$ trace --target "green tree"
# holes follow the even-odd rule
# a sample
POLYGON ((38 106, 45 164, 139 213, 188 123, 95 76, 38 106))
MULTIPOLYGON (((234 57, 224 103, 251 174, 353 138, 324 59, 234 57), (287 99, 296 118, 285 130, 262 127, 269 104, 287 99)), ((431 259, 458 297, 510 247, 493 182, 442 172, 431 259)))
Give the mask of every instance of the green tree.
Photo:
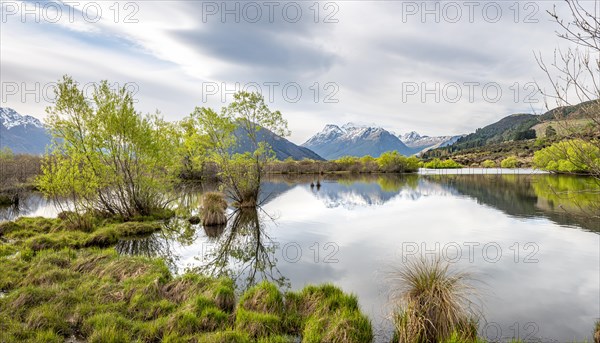
POLYGON ((501 167, 504 168, 516 168, 519 166, 519 162, 516 157, 517 156, 509 156, 501 161, 501 167))
POLYGON ((548 147, 535 152, 533 162, 536 167, 544 170, 562 173, 590 173, 599 168, 600 168, 600 148, 593 144, 580 139, 564 141, 555 143, 548 147))
POLYGON ((558 134, 557 133, 555 129, 550 125, 545 129, 545 136, 549 138, 554 137, 558 134))
POLYGON ((462 165, 455 161, 451 159, 443 160, 443 161, 438 158, 434 158, 434 159, 428 162, 424 163, 424 168, 435 169, 455 169, 462 168, 462 165))
POLYGON ((258 93, 239 92, 234 95, 234 101, 218 113, 209 108, 197 108, 183 124, 187 126, 188 136, 195 138, 188 140, 191 146, 188 150, 193 150, 197 149, 204 158, 217 164, 228 195, 233 199, 239 207, 255 207, 259 198, 262 175, 268 162, 274 160, 272 149, 264 139, 266 134, 264 128, 280 136, 286 136, 290 133, 280 111, 271 111, 265 103, 263 96, 258 93), (244 148, 249 151, 243 153, 234 153, 239 140, 246 142, 250 145, 244 148))
POLYGON ((14 156, 14 154, 12 150, 8 147, 5 147, 0 150, 0 159, 12 159, 14 156))
POLYGON ((382 154, 376 159, 380 171, 385 172, 413 172, 418 170, 419 166, 419 159, 413 156, 407 157, 403 156, 396 151, 389 151, 382 154))
POLYGON ((173 175, 172 171, 175 164, 171 159, 178 140, 173 137, 175 133, 173 126, 162 120, 158 114, 144 116, 135 111, 131 94, 124 88, 112 90, 107 81, 102 81, 94 90, 91 102, 86 99, 83 92, 72 78, 65 76, 56 89, 56 104, 47 110, 48 114, 47 124, 53 138, 52 151, 44 157, 41 176, 37 179, 39 188, 47 195, 56 198, 71 198, 78 213, 95 210, 127 219, 137 215, 149 215, 164 208, 168 201, 165 195, 173 175))
MULTIPOLYGON (((546 73, 551 89, 547 92, 543 87, 539 87, 545 97, 547 106, 557 107, 554 112, 558 125, 562 125, 561 132, 568 132, 569 136, 577 139, 569 142, 585 141, 600 149, 600 140, 596 139, 600 124, 600 35, 598 15, 598 1, 565 0, 566 4, 570 13, 566 15, 557 11, 556 7, 548 13, 559 29, 556 33, 558 37, 568 42, 569 46, 565 49, 555 49, 551 63, 547 65, 541 55, 535 57, 539 66, 546 73), (570 114, 567 106, 577 105, 575 114, 579 117, 589 120, 589 127, 579 127, 567 118, 570 114)), ((593 159, 584 161, 589 169, 589 174, 600 179, 600 166, 593 159)), ((578 146, 571 146, 572 152, 579 155, 578 160, 589 159, 588 149, 582 149, 578 146)))
POLYGON ((482 167, 485 168, 493 168, 497 167, 496 162, 493 161, 488 159, 483 162, 482 163, 482 167))

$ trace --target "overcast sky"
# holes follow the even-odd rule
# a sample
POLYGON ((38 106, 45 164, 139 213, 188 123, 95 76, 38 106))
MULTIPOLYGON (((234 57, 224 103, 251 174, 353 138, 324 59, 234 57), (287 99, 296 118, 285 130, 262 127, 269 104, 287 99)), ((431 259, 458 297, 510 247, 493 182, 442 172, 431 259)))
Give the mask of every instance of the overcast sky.
POLYGON ((2 86, 2 106, 11 107, 21 113, 43 118, 46 106, 51 106, 53 85, 66 73, 84 85, 106 79, 121 86, 126 85, 135 95, 138 111, 147 112, 160 111, 168 120, 178 120, 191 113, 195 106, 209 106, 219 108, 231 100, 236 84, 248 90, 260 89, 272 108, 282 110, 292 132, 291 140, 300 144, 328 123, 341 124, 348 122, 371 123, 402 133, 414 130, 427 135, 466 134, 512 113, 542 111, 541 97, 534 95, 534 80, 544 84, 546 79, 533 58, 536 51, 550 60, 556 47, 567 47, 556 35, 557 28, 545 11, 555 5, 560 13, 567 8, 562 2, 472 1, 463 2, 381 1, 214 2, 208 1, 128 1, 26 2, 2 0, 2 20, 0 28, 0 75, 2 86))

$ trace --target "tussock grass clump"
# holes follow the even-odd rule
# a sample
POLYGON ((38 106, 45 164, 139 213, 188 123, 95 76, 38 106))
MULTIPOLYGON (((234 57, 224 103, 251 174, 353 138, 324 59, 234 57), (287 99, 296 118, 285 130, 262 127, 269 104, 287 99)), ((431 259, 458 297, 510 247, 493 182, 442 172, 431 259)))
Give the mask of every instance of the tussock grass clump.
POLYGON ((449 270, 449 263, 442 262, 440 258, 431 259, 421 258, 408 261, 403 268, 395 271, 392 276, 396 289, 391 296, 399 307, 393 318, 396 331, 394 340, 401 343, 417 343, 444 342, 456 334, 461 342, 475 342, 477 338, 477 323, 478 313, 474 308, 471 298, 474 294, 473 288, 469 285, 470 275, 463 272, 453 272, 449 270))
POLYGON ((600 320, 598 320, 595 325, 594 334, 594 343, 600 343, 600 320))
POLYGON ((234 280, 227 278, 214 278, 191 273, 173 277, 164 261, 160 259, 120 255, 113 249, 84 248, 77 250, 66 248, 60 250, 46 249, 38 251, 23 249, 17 254, 0 258, 0 289, 3 293, 0 299, 0 342, 64 342, 74 335, 84 342, 257 342, 272 343, 297 341, 298 336, 313 337, 306 342, 367 342, 372 338, 370 324, 358 309, 357 297, 346 295, 334 286, 308 287, 299 293, 289 293, 284 297, 274 284, 263 282, 244 292, 236 305, 234 280))
POLYGON ((370 342, 373 338, 372 327, 369 319, 360 312, 356 296, 346 294, 340 289, 330 284, 318 286, 308 286, 298 293, 290 292, 286 294, 286 306, 287 314, 285 324, 294 332, 299 332, 303 338, 303 342, 370 342))
POLYGON ((227 218, 225 212, 227 208, 227 204, 222 193, 214 192, 209 192, 204 194, 203 198, 202 211, 202 224, 205 226, 212 226, 223 225, 227 223, 227 218))
POLYGON ((251 288, 244 293, 240 299, 239 303, 239 307, 250 311, 280 315, 283 313, 284 307, 283 297, 282 295, 275 285, 267 282, 262 282, 251 288))
POLYGON ((236 328, 241 331, 249 333, 253 337, 263 337, 272 334, 277 334, 282 332, 283 326, 282 315, 284 311, 284 304, 282 295, 275 285, 266 282, 262 282, 246 291, 242 296, 236 310, 236 328))

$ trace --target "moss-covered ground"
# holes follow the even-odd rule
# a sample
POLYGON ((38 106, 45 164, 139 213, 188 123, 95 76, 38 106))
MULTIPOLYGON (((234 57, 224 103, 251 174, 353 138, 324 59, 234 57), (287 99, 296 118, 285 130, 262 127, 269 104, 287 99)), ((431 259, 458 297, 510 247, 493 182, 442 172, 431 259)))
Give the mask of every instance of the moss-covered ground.
POLYGON ((370 342, 373 336, 370 321, 360 310, 355 296, 346 294, 332 285, 309 286, 297 292, 282 293, 275 285, 263 282, 247 290, 237 297, 232 279, 226 278, 214 278, 192 273, 174 277, 162 259, 119 255, 110 245, 126 237, 154 232, 161 229, 161 222, 154 220, 124 223, 113 220, 98 220, 82 229, 65 219, 22 218, 16 221, 0 224, 0 342, 64 342, 68 340, 81 342, 370 342))

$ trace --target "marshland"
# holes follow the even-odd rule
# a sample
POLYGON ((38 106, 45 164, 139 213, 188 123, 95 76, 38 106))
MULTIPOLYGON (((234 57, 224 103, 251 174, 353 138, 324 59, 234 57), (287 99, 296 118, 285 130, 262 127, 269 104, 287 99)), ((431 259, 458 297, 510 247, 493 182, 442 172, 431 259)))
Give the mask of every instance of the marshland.
MULTIPOLYGON (((168 97, 156 90, 140 104, 133 89, 104 80, 88 86, 68 75, 53 83, 53 96, 43 122, 0 106, 0 342, 230 342, 383 343, 600 342, 600 59, 599 0, 591 9, 578 0, 568 0, 562 10, 548 9, 546 13, 568 48, 555 50, 553 64, 536 53, 534 66, 518 65, 519 57, 505 56, 466 35, 489 31, 469 28, 451 38, 466 36, 477 48, 461 57, 458 45, 434 46, 423 37, 397 40, 413 54, 405 64, 400 51, 363 59, 384 65, 390 55, 394 65, 378 71, 373 64, 353 66, 350 53, 322 64, 287 58, 297 52, 280 48, 288 43, 277 36, 275 57, 254 53, 254 49, 269 46, 255 43, 245 22, 231 46, 254 47, 231 55, 228 39, 205 40, 198 56, 191 53, 189 35, 182 51, 171 35, 167 45, 151 43, 149 37, 135 40, 135 55, 155 53, 160 46, 160 64, 143 64, 141 74, 170 87, 168 97), (285 139, 291 134, 287 119, 270 96, 243 88, 221 98, 220 109, 203 97, 182 114, 141 113, 140 108, 181 102, 188 106, 185 84, 242 74, 245 61, 262 74, 299 69, 303 79, 326 71, 339 61, 353 69, 350 90, 360 84, 349 105, 306 109, 292 100, 285 110, 313 118, 324 113, 336 113, 335 118, 374 116, 389 122, 391 110, 415 125, 437 126, 452 135, 430 137, 411 132, 401 135, 377 126, 329 125, 300 146, 285 139), (526 102, 499 106, 488 98, 475 109, 451 101, 442 108, 429 107, 424 94, 418 107, 406 107, 404 83, 401 103, 382 94, 397 97, 399 88, 378 89, 376 84, 399 86, 382 75, 406 81, 405 69, 425 80, 447 74, 480 79, 494 71, 506 81, 511 73, 522 75, 535 67, 549 78, 549 90, 530 82, 546 101, 544 114, 515 113, 475 130, 485 111, 523 111, 526 102), (173 77, 147 71, 179 68, 195 75, 173 77), (440 55, 442 59, 428 66, 428 55, 440 55), (168 57, 171 47, 178 56, 172 66, 168 57), (180 64, 187 57, 204 65, 180 64), (282 56, 293 65, 277 66, 282 56), (502 63, 482 54, 501 55, 502 63), (447 61, 446 50, 458 55, 447 61), (375 79, 359 74, 366 69, 375 79), (474 129, 469 135, 456 131, 474 129)), ((108 55, 97 54, 81 63, 46 47, 44 53, 30 52, 36 35, 3 35, 3 52, 10 51, 9 74, 33 70, 45 78, 41 64, 19 68, 21 60, 59 56, 63 67, 80 77, 79 67, 108 55), (13 36, 25 42, 15 48, 13 36), (28 58, 13 58, 22 50, 28 58)), ((183 27, 155 26, 146 31, 155 36, 184 33, 200 17, 189 8, 177 13, 159 8, 160 18, 179 14, 183 27)), ((360 49, 368 52, 357 37, 333 50, 360 49)), ((88 36, 99 32, 85 29, 77 33, 109 49, 111 42, 88 36)), ((3 21, 17 13, 14 4, 3 5, 3 21)), ((192 34, 225 32, 224 26, 212 32, 207 24, 192 34)), ((111 68, 90 68, 110 75, 120 64, 110 63, 111 68)), ((119 36, 119 50, 128 48, 126 33, 119 36)), ((385 15, 394 2, 376 3, 385 15)), ((376 43, 396 41, 378 33, 376 43)), ((339 90, 336 83, 326 82, 325 89, 339 90)), ((511 49, 529 48, 526 44, 516 44, 511 49)), ((360 21, 369 12, 359 9, 360 21)))
MULTIPOLYGON (((469 275, 462 280, 471 291, 468 295, 478 339, 544 341, 549 337, 558 341, 591 342, 599 291, 595 277, 599 268, 598 221, 591 218, 597 197, 582 192, 566 197, 564 190, 589 190, 594 181, 584 177, 529 173, 521 169, 522 174, 433 175, 429 174, 395 175, 271 175, 264 178, 260 209, 238 209, 230 202, 226 210, 226 225, 189 224, 188 218, 202 214, 204 194, 215 194, 216 185, 182 187, 172 205, 173 213, 126 222, 104 218, 90 232, 69 228, 61 211, 40 193, 27 193, 18 207, 5 207, 0 214, 7 221, 0 226, 2 241, 2 314, 17 313, 4 321, 8 333, 22 332, 22 336, 8 336, 13 340, 31 339, 60 341, 72 336, 101 342, 110 333, 116 340, 132 332, 143 342, 166 336, 195 337, 200 341, 252 340, 252 334, 260 335, 260 328, 237 323, 239 302, 251 295, 255 286, 268 288, 280 308, 270 322, 276 329, 271 341, 289 341, 309 334, 308 319, 287 311, 284 305, 315 287, 333 287, 352 299, 349 307, 357 316, 352 325, 371 327, 375 342, 389 342, 396 334, 394 319, 402 305, 399 296, 408 284, 400 278, 405 267, 425 252, 439 257, 450 273, 469 275), (227 294, 226 306, 215 298, 215 287, 227 294), (559 271, 569 269, 569 279, 556 276, 559 271), (456 212, 471 214, 457 219, 456 212), (321 187, 311 187, 319 179, 321 187)), ((361 333, 342 341, 362 342, 361 333)))

